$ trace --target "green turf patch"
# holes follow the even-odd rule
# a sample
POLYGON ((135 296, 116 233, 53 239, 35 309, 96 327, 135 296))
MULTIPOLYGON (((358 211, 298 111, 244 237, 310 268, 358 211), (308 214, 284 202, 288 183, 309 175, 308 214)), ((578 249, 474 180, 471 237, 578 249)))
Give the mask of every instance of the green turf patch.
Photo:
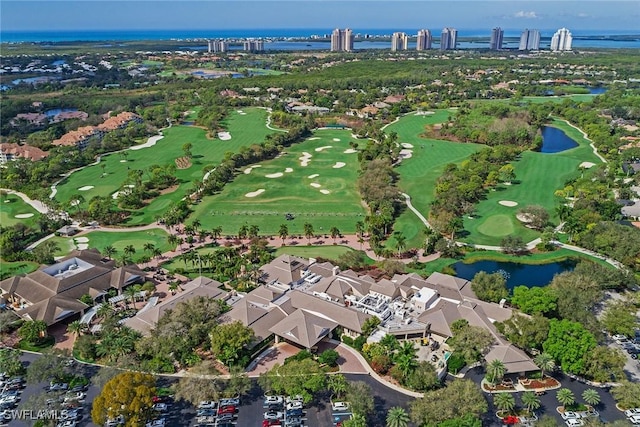
POLYGON ((351 247, 336 245, 330 246, 283 246, 276 249, 275 255, 278 256, 284 254, 293 255, 305 258, 318 258, 316 257, 335 260, 344 254, 353 251, 351 247))
POLYGON ((19 197, 17 195, 11 194, 0 193, 0 223, 3 227, 7 227, 15 225, 19 223, 32 227, 35 226, 40 215, 36 210, 26 203, 19 197), (16 218, 17 215, 23 218, 16 218))
POLYGON ((235 235, 242 225, 258 225, 261 234, 274 235, 278 233, 281 224, 286 224, 290 233, 303 234, 305 222, 311 223, 316 234, 327 234, 334 225, 343 233, 354 233, 356 222, 363 220, 365 215, 356 186, 359 165, 357 155, 348 143, 358 141, 351 136, 351 132, 346 130, 318 130, 308 140, 287 148, 278 158, 245 168, 239 172, 234 181, 226 185, 220 194, 206 197, 195 208, 192 218, 198 218, 205 229, 221 226, 224 234, 235 235), (286 213, 293 214, 294 220, 285 220, 286 213))
POLYGON ((38 264, 34 262, 27 261, 23 261, 9 262, 0 259, 0 280, 21 274, 26 274, 34 271, 38 268, 38 264))
POLYGON ((503 237, 512 234, 514 230, 513 220, 511 216, 502 214, 493 215, 485 219, 477 228, 478 232, 491 237, 503 237))

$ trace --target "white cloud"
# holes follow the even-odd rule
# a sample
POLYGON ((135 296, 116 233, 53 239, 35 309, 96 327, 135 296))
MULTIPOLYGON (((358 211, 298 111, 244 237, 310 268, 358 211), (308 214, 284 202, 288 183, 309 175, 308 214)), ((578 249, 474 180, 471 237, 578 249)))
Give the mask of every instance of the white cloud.
POLYGON ((582 18, 587 18, 592 17, 589 14, 585 13, 578 13, 577 17, 582 18))
POLYGON ((538 18, 536 12, 532 11, 519 11, 514 14, 515 19, 516 18, 534 19, 538 18))

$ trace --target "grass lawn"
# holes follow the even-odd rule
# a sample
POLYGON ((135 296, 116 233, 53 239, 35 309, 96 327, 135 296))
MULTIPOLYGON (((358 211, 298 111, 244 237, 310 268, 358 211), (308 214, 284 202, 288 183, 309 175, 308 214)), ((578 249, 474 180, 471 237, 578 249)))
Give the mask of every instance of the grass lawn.
MULTIPOLYGON (((400 175, 399 188, 404 192, 410 195, 413 206, 427 218, 430 204, 433 200, 435 183, 446 165, 450 163, 459 163, 475 152, 484 147, 477 144, 467 144, 431 139, 426 139, 420 136, 424 131, 425 125, 445 122, 450 114, 454 114, 453 110, 436 110, 434 115, 419 115, 411 114, 401 117, 399 121, 387 127, 386 132, 397 132, 399 143, 408 143, 414 146, 411 158, 403 160, 397 170, 400 175)), ((423 242, 422 232, 424 225, 414 213, 407 209, 397 219, 394 226, 394 231, 401 231, 407 240, 406 247, 420 247, 423 242)), ((393 239, 389 239, 387 246, 393 248, 395 243, 393 239)))
MULTIPOLYGON (((335 245, 328 245, 326 246, 285 246, 277 248, 275 252, 275 256, 286 254, 298 256, 305 258, 314 258, 318 257, 322 258, 335 260, 344 254, 353 251, 353 249, 347 246, 335 245)), ((372 264, 373 260, 371 260, 372 264)))
POLYGON ((40 215, 36 210, 26 203, 19 197, 17 195, 0 193, 0 224, 4 227, 12 226, 16 224, 21 223, 29 227, 35 227, 37 223, 37 220, 40 215), (32 215, 26 218, 16 218, 16 215, 32 215))
MULTIPOLYGON (((176 257, 166 262, 162 263, 162 267, 168 270, 173 272, 177 269, 182 269, 186 271, 191 270, 197 272, 198 268, 198 264, 186 263, 184 261, 181 257, 176 257)), ((208 246, 194 250, 201 256, 220 250, 224 246, 208 246)), ((203 264, 203 274, 207 269, 204 263, 203 264)), ((223 241, 221 240, 218 242, 223 243, 223 241)))
POLYGON ((162 165, 174 163, 176 158, 184 156, 182 146, 189 141, 192 145, 193 165, 186 169, 177 170, 176 176, 181 184, 175 191, 159 196, 142 209, 133 212, 127 223, 134 225, 146 224, 150 223, 167 210, 170 205, 183 198, 194 180, 201 180, 204 175, 202 171, 205 166, 215 166, 221 161, 225 153, 238 151, 240 147, 262 142, 267 135, 274 132, 266 127, 267 110, 256 108, 247 108, 244 115, 233 111, 223 124, 231 135, 231 139, 226 141, 215 138, 208 138, 204 129, 191 126, 174 126, 163 131, 164 136, 154 146, 137 150, 129 150, 125 163, 123 157, 118 154, 103 156, 102 161, 106 165, 104 177, 101 165, 90 166, 73 174, 58 186, 57 200, 67 203, 80 193, 85 199, 83 206, 86 207, 90 199, 95 196, 109 196, 121 189, 123 185, 129 184, 127 177, 129 169, 147 170, 153 163, 162 165), (86 191, 78 190, 85 186, 94 186, 86 191))
POLYGON ((261 234, 276 235, 281 224, 286 224, 290 233, 302 234, 305 222, 313 225, 315 233, 327 234, 334 225, 343 233, 354 233, 356 222, 364 220, 365 212, 356 188, 359 164, 356 153, 344 153, 350 149, 349 142, 356 141, 348 130, 318 130, 307 140, 290 147, 276 159, 265 161, 249 170, 240 171, 233 182, 227 184, 220 194, 206 197, 196 206, 191 218, 198 218, 205 229, 222 226, 224 234, 236 234, 243 224, 259 226, 261 234), (306 167, 300 159, 305 153, 311 156, 306 167), (285 220, 286 212, 295 215, 293 220, 285 220))
POLYGON ((106 246, 112 246, 118 251, 114 258, 119 258, 124 252, 124 248, 129 245, 133 245, 136 251, 132 258, 135 262, 145 255, 151 255, 143 250, 146 243, 152 243, 163 252, 173 249, 168 243, 167 237, 168 235, 163 229, 152 229, 150 230, 125 232, 112 232, 94 231, 84 235, 69 238, 63 237, 55 237, 51 239, 59 244, 60 250, 56 252, 55 256, 64 256, 73 250, 78 249, 80 244, 86 244, 88 248, 96 248, 102 252, 106 246), (88 238, 88 242, 84 242, 84 238, 88 238))
POLYGON ((36 270, 38 268, 38 264, 34 262, 28 261, 24 261, 8 262, 0 259, 0 280, 4 280, 6 278, 20 274, 26 274, 36 270))
POLYGON ((552 124, 561 129, 580 145, 575 148, 557 153, 524 152, 520 160, 514 163, 516 180, 513 185, 499 185, 495 191, 489 192, 486 199, 477 204, 476 209, 471 218, 465 216, 464 224, 467 235, 461 234, 461 240, 475 244, 498 245, 503 237, 510 234, 519 235, 526 243, 538 237, 539 233, 523 226, 515 217, 519 209, 529 205, 541 205, 550 213, 552 222, 556 222, 555 209, 557 202, 554 192, 563 186, 566 180, 580 174, 578 166, 583 162, 601 163, 579 131, 558 120, 554 120, 552 124), (499 201, 513 201, 518 203, 516 207, 501 206, 499 201))

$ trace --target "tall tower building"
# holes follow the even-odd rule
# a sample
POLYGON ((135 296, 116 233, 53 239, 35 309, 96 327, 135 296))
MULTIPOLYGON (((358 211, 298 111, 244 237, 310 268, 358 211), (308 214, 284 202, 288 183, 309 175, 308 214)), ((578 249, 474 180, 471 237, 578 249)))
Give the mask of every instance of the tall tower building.
POLYGON ((561 28, 552 36, 551 43, 551 51, 570 51, 572 43, 572 36, 570 31, 565 28, 561 28))
POLYGON ((493 50, 501 50, 503 45, 503 41, 504 31, 499 27, 497 27, 492 29, 490 43, 490 49, 493 50))
POLYGON ((522 32, 520 39, 519 50, 539 50, 540 42, 540 34, 538 30, 532 30, 526 29, 522 32))
POLYGON ((423 29, 418 31, 416 48, 418 51, 431 49, 432 45, 432 36, 430 30, 423 29))
POLYGON ((244 51, 253 52, 259 52, 264 51, 264 42, 261 40, 245 40, 243 43, 243 49, 244 51))
POLYGON ((343 30, 337 29, 333 30, 331 37, 331 51, 338 52, 342 52, 344 51, 349 52, 353 51, 353 42, 354 44, 353 34, 351 29, 348 28, 343 30))
POLYGON ((219 53, 226 52, 228 49, 228 44, 226 41, 218 40, 208 40, 208 52, 211 53, 219 53))
POLYGON ((395 51, 408 50, 408 37, 406 33, 402 32, 396 32, 392 34, 391 45, 391 50, 395 51))
POLYGON ((440 50, 444 51, 445 50, 455 50, 457 43, 457 30, 449 27, 445 27, 441 34, 440 46, 440 50))

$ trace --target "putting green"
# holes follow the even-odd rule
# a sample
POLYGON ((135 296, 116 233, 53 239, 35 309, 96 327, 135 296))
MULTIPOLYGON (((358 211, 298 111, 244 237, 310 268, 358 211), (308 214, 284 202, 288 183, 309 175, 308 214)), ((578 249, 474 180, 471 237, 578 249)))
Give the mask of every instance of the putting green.
POLYGON ((20 223, 33 228, 35 226, 40 215, 36 210, 26 203, 19 197, 17 195, 11 194, 0 193, 0 226, 7 227, 20 223), (16 218, 16 215, 23 216, 21 217, 16 218))
POLYGON ((242 116, 234 110, 222 124, 233 137, 225 142, 217 138, 209 139, 205 130, 192 126, 174 126, 163 131, 164 136, 154 146, 137 150, 129 150, 125 159, 121 154, 104 155, 100 164, 91 166, 75 173, 58 186, 58 191, 55 197, 58 201, 67 204, 79 194, 84 198, 83 207, 87 207, 90 200, 96 196, 110 196, 121 188, 122 184, 132 184, 127 179, 129 170, 139 169, 146 172, 151 165, 160 165, 175 164, 175 159, 184 156, 182 146, 189 141, 192 145, 192 167, 185 169, 175 171, 180 185, 175 191, 157 197, 142 209, 133 212, 128 224, 147 224, 152 222, 171 205, 184 197, 194 180, 201 180, 204 174, 202 171, 205 166, 215 166, 221 161, 226 152, 236 152, 243 146, 263 142, 267 135, 275 132, 266 127, 267 111, 259 108, 246 108, 242 116), (87 191, 78 191, 87 184, 95 187, 87 191))
POLYGON ((334 226, 344 233, 354 232, 356 222, 364 220, 365 212, 356 188, 359 164, 357 153, 345 153, 350 147, 349 142, 366 143, 354 139, 348 130, 317 130, 311 138, 287 148, 278 158, 260 163, 258 168, 254 167, 247 173, 248 167, 239 172, 234 181, 226 185, 220 194, 206 197, 196 207, 191 219, 197 218, 205 229, 221 226, 224 234, 236 234, 242 225, 258 225, 261 234, 277 234, 281 224, 286 224, 290 233, 303 234, 304 223, 311 223, 316 234, 326 234, 334 226), (285 213, 293 213, 294 220, 285 220, 285 213))
POLYGON ((513 220, 510 216, 502 214, 497 215, 493 215, 485 219, 477 228, 478 232, 491 237, 503 237, 512 234, 514 230, 513 220))

